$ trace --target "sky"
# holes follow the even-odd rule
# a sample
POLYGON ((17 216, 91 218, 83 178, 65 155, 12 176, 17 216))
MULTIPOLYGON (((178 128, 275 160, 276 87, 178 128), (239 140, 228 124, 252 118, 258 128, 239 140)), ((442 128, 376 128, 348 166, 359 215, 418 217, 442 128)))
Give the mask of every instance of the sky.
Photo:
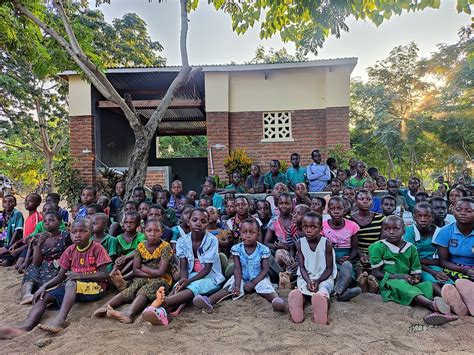
MULTIPOLYGON (((343 57, 358 57, 358 63, 351 76, 366 79, 366 68, 387 57, 392 48, 414 41, 419 47, 421 56, 425 57, 436 50, 436 43, 453 43, 457 41, 459 28, 470 24, 470 17, 466 14, 458 14, 455 8, 456 0, 444 0, 438 10, 428 9, 414 13, 404 13, 400 16, 395 16, 376 27, 372 22, 356 20, 352 18, 348 19, 349 32, 342 33, 341 38, 329 37, 316 57, 310 55, 310 59, 325 59, 343 57)), ((217 11, 204 0, 202 0, 197 10, 189 15, 188 54, 191 65, 237 63, 241 63, 253 59, 256 48, 261 45, 268 49, 272 48, 277 49, 285 47, 290 53, 294 53, 294 45, 290 43, 283 43, 278 34, 269 40, 261 40, 258 35, 259 27, 249 30, 245 35, 238 35, 232 31, 230 18, 227 14, 217 11)), ((148 29, 152 40, 158 41, 165 47, 161 54, 166 57, 168 65, 180 65, 179 40, 179 0, 169 0, 160 4, 156 1, 151 3, 147 0, 112 0, 110 5, 106 3, 100 7, 109 23, 113 18, 119 17, 128 12, 136 12, 148 25, 148 29)))

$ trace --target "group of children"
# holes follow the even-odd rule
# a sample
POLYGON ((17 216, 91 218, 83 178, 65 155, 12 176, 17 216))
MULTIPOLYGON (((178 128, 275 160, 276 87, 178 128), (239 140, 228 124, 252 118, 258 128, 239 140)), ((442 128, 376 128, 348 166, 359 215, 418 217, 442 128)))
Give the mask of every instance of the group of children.
MULTIPOLYGON (((438 325, 454 320, 459 316, 474 315, 474 215, 472 198, 464 196, 449 201, 453 215, 448 214, 449 202, 436 195, 429 199, 419 200, 419 179, 410 178, 408 193, 398 188, 379 199, 373 194, 377 184, 366 177, 364 162, 356 162, 353 186, 340 191, 344 184, 336 176, 330 180, 327 197, 311 197, 304 181, 287 185, 274 177, 270 195, 256 202, 243 195, 235 196, 237 184, 219 194, 214 179, 206 178, 201 196, 191 192, 184 196, 182 181, 172 182, 171 191, 155 188, 149 202, 142 187, 134 188, 129 201, 124 201, 125 182, 117 182, 116 195, 109 201, 97 198, 94 187, 85 187, 81 194, 81 204, 72 210, 71 222, 66 211, 59 207, 60 196, 54 193, 48 194, 41 214, 37 210, 42 201, 38 194, 29 194, 25 201, 26 221, 16 207, 16 198, 11 195, 4 196, 0 240, 0 260, 4 266, 14 265, 23 276, 20 304, 33 305, 25 321, 18 326, 0 328, 0 338, 10 338, 24 334, 36 327, 55 334, 64 328, 66 318, 74 303, 100 300, 108 290, 116 290, 116 294, 94 312, 93 317, 106 317, 130 324, 141 314, 149 323, 166 325, 189 304, 210 313, 225 299, 236 300, 253 291, 270 302, 273 311, 288 312, 293 322, 303 323, 305 302, 312 304, 312 319, 316 324, 328 325, 330 298, 344 303, 364 292, 380 293, 384 301, 392 301, 405 305, 417 304, 432 311, 424 318, 426 323, 438 325), (404 194, 416 200, 406 208, 413 213, 410 223, 396 212, 397 197, 404 194), (41 318, 50 304, 60 309, 49 323, 41 324, 41 318), (292 289, 286 299, 278 295, 277 288, 292 289)), ((293 170, 289 176, 297 177, 299 173, 295 166, 298 156, 292 155, 293 170)), ((314 151, 314 174, 318 169, 319 152, 314 151)), ((258 179, 251 180, 254 192, 258 192, 258 179)))

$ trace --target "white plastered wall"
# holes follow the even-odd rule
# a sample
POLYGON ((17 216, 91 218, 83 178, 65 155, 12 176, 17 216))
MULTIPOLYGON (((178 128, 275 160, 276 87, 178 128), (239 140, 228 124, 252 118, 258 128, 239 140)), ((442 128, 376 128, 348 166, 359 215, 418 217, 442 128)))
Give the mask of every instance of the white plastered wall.
POLYGON ((91 87, 89 83, 81 79, 80 75, 72 75, 68 77, 69 85, 69 116, 77 116, 90 115, 92 114, 91 97, 91 87))

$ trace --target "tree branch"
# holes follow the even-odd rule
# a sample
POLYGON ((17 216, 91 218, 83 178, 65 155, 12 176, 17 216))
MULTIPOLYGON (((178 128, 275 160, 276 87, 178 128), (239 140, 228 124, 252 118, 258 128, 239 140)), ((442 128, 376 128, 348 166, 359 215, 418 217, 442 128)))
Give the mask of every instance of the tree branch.
POLYGON ((34 152, 39 152, 35 149, 34 149, 26 147, 20 146, 10 143, 0 140, 0 144, 2 144, 16 148, 22 150, 26 150, 34 152))

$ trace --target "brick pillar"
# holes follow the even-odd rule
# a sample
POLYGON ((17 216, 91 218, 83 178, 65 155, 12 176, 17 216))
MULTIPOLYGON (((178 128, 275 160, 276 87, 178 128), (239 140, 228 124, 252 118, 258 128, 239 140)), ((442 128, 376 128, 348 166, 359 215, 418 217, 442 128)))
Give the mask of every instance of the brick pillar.
POLYGON ((218 175, 221 180, 227 178, 224 166, 224 159, 228 156, 230 144, 229 137, 229 112, 206 112, 208 147, 208 175, 218 175), (212 159, 214 170, 213 174, 211 170, 211 158, 210 149, 212 149, 212 159), (215 145, 223 145, 223 148, 216 148, 215 145))
POLYGON ((87 185, 94 185, 96 181, 95 150, 95 142, 94 119, 93 115, 84 115, 82 116, 70 116, 70 144, 71 156, 73 160, 73 167, 79 170, 80 176, 87 185))
POLYGON ((326 110, 326 153, 333 147, 338 144, 342 145, 344 148, 349 149, 350 147, 349 116, 349 107, 327 107, 326 110))

